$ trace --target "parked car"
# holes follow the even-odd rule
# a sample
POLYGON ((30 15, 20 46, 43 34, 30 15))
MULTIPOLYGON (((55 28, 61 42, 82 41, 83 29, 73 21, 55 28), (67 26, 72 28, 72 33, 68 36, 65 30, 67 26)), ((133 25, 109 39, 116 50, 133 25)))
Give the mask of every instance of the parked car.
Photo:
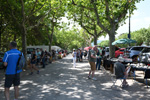
POLYGON ((150 58, 150 47, 146 47, 139 53, 138 57, 139 55, 139 59, 137 59, 141 62, 147 62, 148 58, 150 58))
POLYGON ((0 68, 4 68, 3 64, 3 60, 4 54, 3 52, 0 52, 0 68))
MULTIPOLYGON (((108 58, 109 58, 109 47, 105 47, 104 51, 105 51, 104 55, 105 54, 104 56, 108 58)), ((119 50, 120 48, 116 46, 115 47, 115 51, 119 50)))
POLYGON ((133 59, 136 58, 137 58, 137 57, 141 51, 145 48, 147 47, 145 46, 134 46, 130 48, 129 53, 129 57, 133 59))
POLYGON ((115 58, 117 58, 121 55, 119 54, 124 54, 126 48, 122 48, 116 51, 115 52, 115 58))
POLYGON ((109 47, 105 47, 105 51, 104 49, 105 53, 105 55, 104 56, 108 58, 109 56, 109 47))

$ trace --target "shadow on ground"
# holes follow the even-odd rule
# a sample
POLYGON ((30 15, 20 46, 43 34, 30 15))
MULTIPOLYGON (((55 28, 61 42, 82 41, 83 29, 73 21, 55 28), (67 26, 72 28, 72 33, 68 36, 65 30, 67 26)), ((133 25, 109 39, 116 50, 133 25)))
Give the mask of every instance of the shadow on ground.
MULTIPOLYGON (((98 71, 96 74, 98 81, 95 81, 87 79, 88 72, 89 70, 89 66, 86 60, 82 61, 84 62, 77 63, 77 68, 72 68, 72 59, 70 58, 65 58, 67 59, 63 59, 59 60, 52 64, 48 65, 45 69, 41 69, 40 71, 40 75, 34 74, 32 76, 26 75, 25 74, 22 78, 20 89, 20 100, 141 100, 145 100, 150 98, 149 89, 147 89, 144 85, 140 85, 137 83, 131 80, 132 82, 128 88, 124 89, 117 87, 119 88, 112 89, 111 87, 112 83, 110 75, 107 74, 102 71, 98 71)), ((1 99, 0 100, 4 100, 4 97, 2 93, 3 91, 1 88, 0 95, 1 99)), ((13 93, 11 93, 11 97, 12 99, 13 97, 13 93)), ((11 88, 11 92, 13 91, 13 88, 11 88)))

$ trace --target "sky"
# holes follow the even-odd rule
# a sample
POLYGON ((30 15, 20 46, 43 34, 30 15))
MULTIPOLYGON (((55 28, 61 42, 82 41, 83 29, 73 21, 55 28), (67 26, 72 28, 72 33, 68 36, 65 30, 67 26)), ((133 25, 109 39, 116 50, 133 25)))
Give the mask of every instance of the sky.
MULTIPOLYGON (((143 0, 145 1, 141 1, 141 2, 136 4, 137 10, 135 10, 133 15, 131 15, 130 26, 131 33, 132 32, 138 30, 142 28, 148 28, 150 25, 150 12, 149 14, 150 10, 149 12, 150 8, 150 0, 143 0)), ((127 23, 125 24, 124 25, 119 27, 119 29, 117 31, 118 35, 117 33, 116 37, 123 33, 128 33, 129 31, 129 20, 128 18, 125 22, 127 23)), ((103 37, 103 36, 98 39, 100 40, 107 40, 109 39, 108 35, 105 37, 103 37)))

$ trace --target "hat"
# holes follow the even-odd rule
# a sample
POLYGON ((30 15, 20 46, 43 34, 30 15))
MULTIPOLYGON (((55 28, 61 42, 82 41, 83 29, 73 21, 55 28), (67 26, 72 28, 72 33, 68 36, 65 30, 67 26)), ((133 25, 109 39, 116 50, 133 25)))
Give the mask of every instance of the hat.
POLYGON ((120 57, 119 56, 118 61, 123 62, 124 62, 124 58, 120 57))
POLYGON ((74 48, 73 50, 75 50, 74 48))

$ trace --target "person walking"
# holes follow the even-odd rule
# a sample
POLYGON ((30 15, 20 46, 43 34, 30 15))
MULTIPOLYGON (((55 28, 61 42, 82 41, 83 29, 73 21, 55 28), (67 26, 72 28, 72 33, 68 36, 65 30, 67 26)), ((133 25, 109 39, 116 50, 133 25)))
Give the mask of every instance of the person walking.
POLYGON ((76 68, 76 63, 77 51, 76 53, 75 49, 73 49, 73 54, 72 52, 73 60, 73 67, 76 68))
POLYGON ((37 64, 39 67, 40 63, 40 57, 41 53, 39 49, 37 49, 37 54, 36 52, 37 58, 37 64))
POLYGON ((4 95, 5 93, 6 100, 10 100, 9 90, 13 83, 14 87, 15 93, 14 91, 15 99, 13 100, 18 100, 19 94, 19 87, 18 87, 20 84, 20 72, 22 72, 22 68, 21 70, 16 70, 17 66, 17 61, 18 63, 19 55, 22 53, 18 50, 17 49, 17 43, 13 41, 14 42, 11 42, 9 46, 11 50, 7 51, 4 56, 3 60, 5 68, 6 66, 7 68, 6 67, 5 80, 5 85, 4 83, 5 90, 4 95))
POLYGON ((83 52, 84 51, 80 50, 80 62, 84 61, 83 60, 82 55, 83 57, 83 52))
POLYGON ((41 49, 41 54, 42 66, 43 64, 42 68, 45 68, 45 51, 44 53, 43 49, 41 49))
POLYGON ((88 54, 88 58, 91 69, 89 72, 88 78, 90 79, 97 80, 94 76, 96 68, 95 61, 96 63, 96 59, 97 47, 95 46, 90 50, 89 50, 88 54), (92 74, 92 75, 91 76, 91 74, 92 74))
POLYGON ((96 69, 100 70, 101 63, 102 53, 102 49, 100 48, 98 48, 97 56, 96 69))
POLYGON ((84 52, 84 57, 86 60, 87 53, 86 49, 84 52))
POLYGON ((36 73, 39 74, 39 69, 35 66, 37 58, 36 54, 35 53, 35 49, 32 53, 31 61, 30 64, 30 68, 31 72, 30 75, 34 74, 33 73, 33 69, 34 69, 38 72, 36 73))
POLYGON ((77 52, 77 60, 75 61, 79 62, 80 60, 80 49, 78 49, 77 52))

